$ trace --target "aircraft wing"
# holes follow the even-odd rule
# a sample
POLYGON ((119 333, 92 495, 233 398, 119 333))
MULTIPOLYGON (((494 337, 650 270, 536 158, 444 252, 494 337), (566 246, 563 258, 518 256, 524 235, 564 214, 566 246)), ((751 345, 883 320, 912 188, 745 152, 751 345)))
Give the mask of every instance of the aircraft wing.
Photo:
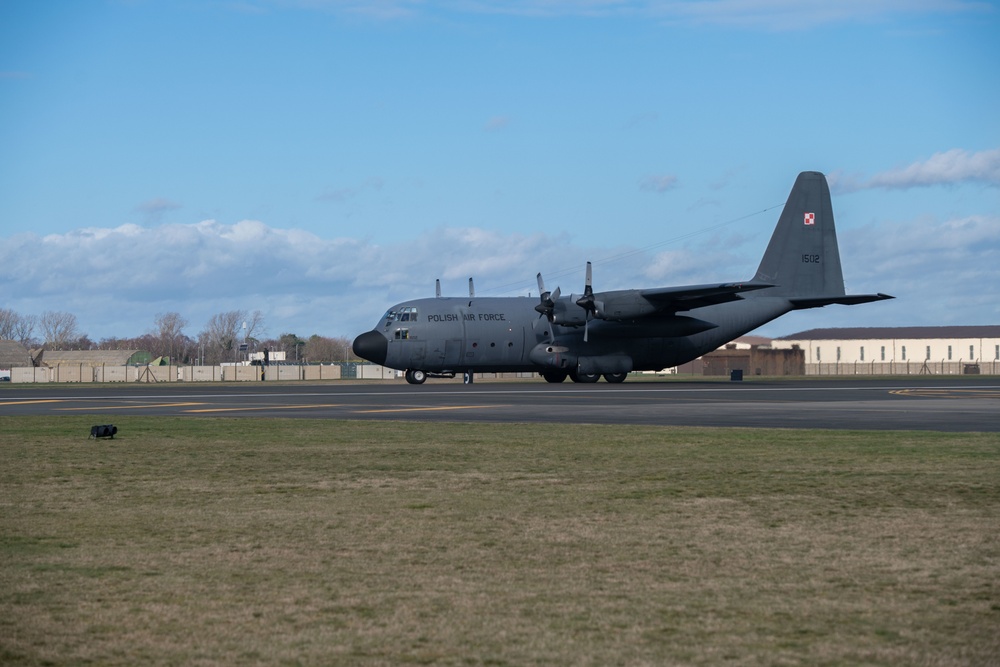
POLYGON ((641 296, 662 310, 679 311, 684 311, 706 306, 735 301, 742 298, 739 293, 772 287, 774 285, 763 283, 727 283, 729 284, 682 286, 639 290, 641 296))

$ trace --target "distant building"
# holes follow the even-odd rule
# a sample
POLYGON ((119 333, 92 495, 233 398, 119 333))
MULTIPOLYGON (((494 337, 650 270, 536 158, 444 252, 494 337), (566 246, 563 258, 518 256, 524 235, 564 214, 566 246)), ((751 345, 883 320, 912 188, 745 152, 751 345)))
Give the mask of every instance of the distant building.
POLYGON ((805 371, 807 375, 846 375, 855 374, 878 375, 905 374, 1000 374, 1000 326, 981 326, 838 328, 813 329, 776 339, 770 345, 776 349, 790 349, 796 345, 805 353, 805 371))
POLYGON ((17 367, 29 367, 33 365, 28 350, 17 341, 9 340, 0 340, 0 369, 7 370, 17 367))
POLYGON ((784 349, 774 349, 766 345, 753 344, 740 347, 738 343, 730 343, 723 348, 704 355, 701 359, 703 376, 731 376, 733 371, 741 371, 742 375, 771 376, 800 376, 805 374, 804 354, 802 349, 795 347, 784 349))
POLYGON ((36 361, 39 366, 54 367, 64 365, 78 365, 94 367, 109 366, 123 366, 146 365, 151 362, 151 355, 148 351, 134 350, 77 350, 73 351, 51 350, 45 350, 36 357, 36 361))
POLYGON ((685 375, 728 376, 735 370, 740 370, 745 375, 804 375, 804 357, 800 350, 794 351, 790 349, 771 350, 772 339, 753 335, 744 335, 718 349, 675 368, 670 372, 685 375))

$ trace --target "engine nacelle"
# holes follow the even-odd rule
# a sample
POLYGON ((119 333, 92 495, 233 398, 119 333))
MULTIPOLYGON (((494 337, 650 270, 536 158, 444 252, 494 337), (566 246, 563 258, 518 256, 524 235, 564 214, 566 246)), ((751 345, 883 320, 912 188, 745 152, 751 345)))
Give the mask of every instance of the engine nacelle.
POLYGON ((554 303, 551 315, 551 321, 557 325, 570 327, 585 326, 587 319, 587 311, 576 304, 577 295, 572 295, 571 297, 559 300, 554 303))
POLYGON ((605 294, 603 299, 595 303, 596 308, 594 316, 600 319, 616 321, 628 320, 641 318, 656 313, 658 308, 644 298, 636 291, 628 291, 615 295, 605 294))
POLYGON ((569 371, 576 367, 577 363, 577 355, 570 352, 569 348, 551 343, 540 343, 533 348, 529 353, 528 357, 531 362, 542 367, 569 371))

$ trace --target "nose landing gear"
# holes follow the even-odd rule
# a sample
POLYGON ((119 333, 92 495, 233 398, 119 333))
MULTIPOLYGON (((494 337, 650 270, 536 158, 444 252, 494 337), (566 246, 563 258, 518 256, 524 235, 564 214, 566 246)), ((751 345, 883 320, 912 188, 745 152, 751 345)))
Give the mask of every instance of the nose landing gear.
POLYGON ((427 380, 427 373, 421 370, 407 369, 403 375, 408 383, 417 385, 422 384, 427 380))

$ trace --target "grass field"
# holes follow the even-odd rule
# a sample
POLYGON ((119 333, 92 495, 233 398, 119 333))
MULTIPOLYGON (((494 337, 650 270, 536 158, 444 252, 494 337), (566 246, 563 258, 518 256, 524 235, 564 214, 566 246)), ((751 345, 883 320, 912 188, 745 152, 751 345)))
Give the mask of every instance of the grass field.
POLYGON ((0 418, 0 665, 430 664, 435 665, 983 665, 1000 663, 1000 434, 952 434, 392 423, 291 420, 69 417, 65 418, 0 418), (115 440, 88 441, 89 426, 110 420, 121 429, 115 440))

